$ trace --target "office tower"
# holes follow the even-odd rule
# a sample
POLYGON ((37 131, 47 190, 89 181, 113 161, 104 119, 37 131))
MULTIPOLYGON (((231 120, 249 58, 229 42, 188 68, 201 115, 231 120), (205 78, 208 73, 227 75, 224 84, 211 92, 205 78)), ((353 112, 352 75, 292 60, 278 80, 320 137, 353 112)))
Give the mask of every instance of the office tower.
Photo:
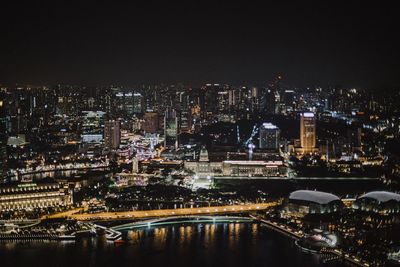
POLYGON ((352 152, 363 149, 362 148, 362 143, 361 139, 362 135, 362 129, 358 127, 356 128, 348 129, 347 132, 348 143, 350 147, 351 151, 349 152, 352 152))
POLYGON ((179 112, 180 118, 179 117, 180 125, 180 132, 189 132, 191 131, 192 123, 192 118, 191 113, 189 109, 183 109, 179 112))
POLYGON ((7 151, 6 147, 7 139, 6 115, 6 95, 1 92, 0 93, 0 181, 5 178, 7 170, 7 151))
POLYGON ((172 107, 168 107, 165 112, 164 119, 164 146, 168 148, 173 148, 177 149, 178 147, 178 135, 180 126, 179 123, 179 117, 176 110, 171 108, 172 107))
POLYGON ((5 177, 6 179, 7 169, 7 152, 6 141, 0 139, 0 183, 5 177))
POLYGON ((227 90, 220 90, 222 91, 218 91, 217 96, 217 108, 219 113, 227 113, 229 110, 229 91, 227 90))
POLYGON ((6 115, 7 117, 6 106, 6 94, 5 94, 2 92, 0 92, 0 134, 5 134, 7 131, 6 123, 7 121, 6 115))
POLYGON ((110 150, 114 150, 118 148, 120 143, 120 122, 118 121, 113 120, 105 122, 104 133, 104 141, 105 147, 109 148, 110 150))
POLYGON ((138 92, 137 92, 133 94, 133 113, 136 114, 142 114, 144 109, 144 99, 142 94, 138 92))
POLYGON ((280 129, 276 126, 271 123, 263 123, 261 127, 260 126, 259 146, 260 149, 278 150, 279 149, 280 129))
POLYGON ((159 128, 159 118, 158 113, 154 112, 146 112, 143 117, 142 130, 147 133, 157 133, 159 128))
POLYGON ((303 153, 310 153, 314 151, 316 146, 316 122, 314 113, 310 112, 305 112, 301 114, 300 121, 300 143, 302 150, 303 153))
POLYGON ((264 103, 264 107, 267 114, 275 114, 276 112, 276 100, 275 91, 271 89, 267 89, 264 98, 265 96, 264 103))
POLYGON ((292 90, 285 90, 283 96, 283 101, 285 105, 286 110, 294 110, 295 108, 295 92, 292 90))

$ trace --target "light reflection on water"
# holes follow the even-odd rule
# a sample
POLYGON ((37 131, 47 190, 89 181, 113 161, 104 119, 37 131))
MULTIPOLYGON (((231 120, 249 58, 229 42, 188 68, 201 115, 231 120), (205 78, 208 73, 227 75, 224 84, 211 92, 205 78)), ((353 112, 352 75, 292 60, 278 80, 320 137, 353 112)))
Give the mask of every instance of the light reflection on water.
MULTIPOLYGON (((231 267, 248 266, 266 266, 271 267, 278 266, 291 267, 300 266, 321 267, 330 265, 321 265, 319 256, 303 253, 294 245, 292 240, 284 236, 256 223, 219 223, 215 224, 190 224, 137 229, 124 232, 125 244, 115 246, 113 242, 108 242, 103 239, 85 239, 75 242, 58 242, 52 241, 32 242, 0 242, 0 267, 10 267, 27 266, 56 267, 72 266, 76 267, 109 266, 117 267, 122 266, 172 266, 176 267, 199 266, 227 266, 231 267)), ((344 266, 337 263, 329 266, 344 266)))

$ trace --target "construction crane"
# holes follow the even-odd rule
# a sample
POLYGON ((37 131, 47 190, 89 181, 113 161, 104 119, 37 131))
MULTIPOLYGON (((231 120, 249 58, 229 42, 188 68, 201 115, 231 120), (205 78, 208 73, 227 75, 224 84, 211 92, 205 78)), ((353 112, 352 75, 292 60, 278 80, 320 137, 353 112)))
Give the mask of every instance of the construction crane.
POLYGON ((255 137, 259 130, 259 127, 257 127, 257 124, 255 124, 252 129, 251 135, 250 136, 246 141, 244 144, 245 147, 249 147, 248 146, 251 142, 254 137, 255 137))

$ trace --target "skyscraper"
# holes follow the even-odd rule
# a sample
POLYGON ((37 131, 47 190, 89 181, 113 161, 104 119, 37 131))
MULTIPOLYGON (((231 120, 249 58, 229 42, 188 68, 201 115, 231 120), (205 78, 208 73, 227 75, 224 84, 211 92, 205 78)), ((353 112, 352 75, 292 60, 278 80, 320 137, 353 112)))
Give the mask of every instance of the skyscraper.
POLYGON ((263 123, 261 127, 260 126, 259 146, 260 149, 278 150, 279 146, 280 131, 279 128, 271 123, 263 123))
POLYGON ((164 119, 164 146, 168 148, 173 148, 177 149, 178 147, 178 135, 180 126, 179 123, 179 117, 176 110, 170 107, 168 107, 165 112, 164 119))
POLYGON ((265 111, 269 114, 275 114, 276 112, 276 100, 275 91, 271 89, 267 89, 264 96, 264 105, 265 111))
POLYGON ((5 178, 7 170, 7 151, 6 147, 7 139, 6 115, 6 103, 5 94, 2 93, 4 92, 0 92, 0 181, 4 178, 5 178))
POLYGON ((314 113, 310 112, 305 112, 301 114, 300 121, 300 144, 302 149, 302 153, 310 153, 314 151, 315 151, 316 143, 316 124, 315 117, 314 113))
POLYGON ((104 142, 105 146, 111 150, 114 150, 118 148, 120 143, 120 134, 121 136, 120 129, 120 122, 115 120, 113 120, 105 122, 104 133, 104 142))
POLYGON ((146 112, 143 117, 143 122, 141 126, 143 131, 144 131, 147 133, 157 133, 159 128, 159 118, 158 113, 154 112, 146 112))

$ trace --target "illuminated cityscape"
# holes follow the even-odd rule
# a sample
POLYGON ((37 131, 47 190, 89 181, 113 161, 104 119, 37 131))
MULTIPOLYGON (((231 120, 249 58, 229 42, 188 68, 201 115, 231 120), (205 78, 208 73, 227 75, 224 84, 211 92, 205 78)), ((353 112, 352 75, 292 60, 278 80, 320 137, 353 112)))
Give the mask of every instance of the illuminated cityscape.
POLYGON ((261 5, 229 2, 207 3, 125 3, 121 1, 98 3, 82 3, 7 4, 0 19, 3 39, 0 49, 0 266, 115 266, 282 266, 400 266, 400 116, 399 41, 394 37, 399 15, 389 5, 357 3, 341 4, 310 2, 300 4, 278 3, 261 5))

